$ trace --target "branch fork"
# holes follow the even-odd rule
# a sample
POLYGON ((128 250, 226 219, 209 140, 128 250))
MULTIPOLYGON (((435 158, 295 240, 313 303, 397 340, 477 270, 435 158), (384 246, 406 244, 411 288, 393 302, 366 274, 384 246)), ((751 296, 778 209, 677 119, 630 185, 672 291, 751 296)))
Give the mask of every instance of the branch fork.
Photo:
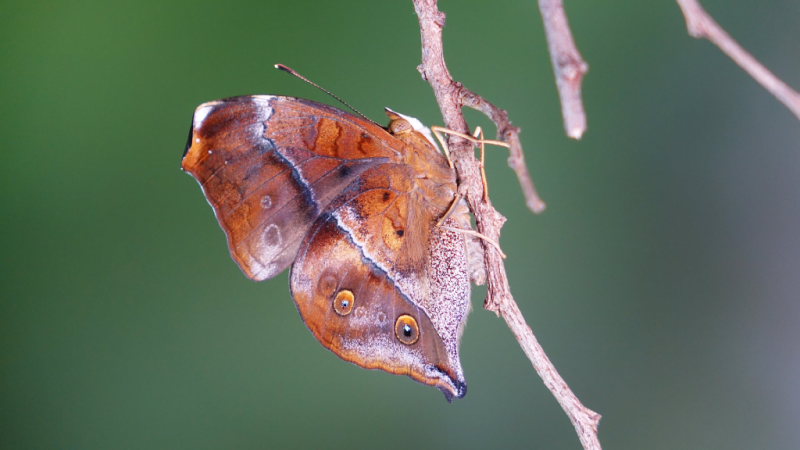
MULTIPOLYGON (((413 0, 421 31, 422 45, 422 63, 418 68, 421 75, 432 87, 447 129, 470 136, 470 131, 460 109, 467 106, 482 112, 494 122, 497 129, 498 139, 509 143, 509 164, 517 175, 528 206, 534 212, 542 211, 545 205, 536 193, 525 165, 519 137, 519 129, 511 124, 506 113, 454 80, 447 69, 443 56, 442 31, 445 15, 438 10, 436 0, 413 0)), ((525 321, 511 293, 502 258, 497 251, 484 251, 487 274, 487 296, 483 307, 503 317, 541 378, 554 395, 572 422, 585 450, 601 450, 597 435, 597 427, 600 415, 583 406, 549 360, 525 321)), ((492 206, 489 196, 485 196, 480 163, 474 156, 471 141, 452 134, 448 136, 450 153, 459 179, 459 192, 467 201, 475 217, 478 231, 490 241, 498 242, 501 228, 506 219, 492 206)), ((577 77, 566 68, 573 80, 579 83, 585 68, 585 62, 579 68, 577 77)))

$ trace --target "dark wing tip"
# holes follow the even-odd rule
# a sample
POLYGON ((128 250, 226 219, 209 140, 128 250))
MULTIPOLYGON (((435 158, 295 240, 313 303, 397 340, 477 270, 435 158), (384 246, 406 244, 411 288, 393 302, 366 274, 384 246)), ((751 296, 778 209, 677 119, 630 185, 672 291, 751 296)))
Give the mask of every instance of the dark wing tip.
POLYGON ((183 160, 189 151, 192 145, 193 133, 194 129, 193 120, 190 126, 189 132, 185 148, 182 155, 181 160, 183 160))
POLYGON ((453 398, 459 399, 464 397, 466 395, 467 387, 466 383, 457 381, 455 384, 455 391, 451 391, 450 389, 444 388, 439 388, 444 395, 448 403, 451 403, 453 398))

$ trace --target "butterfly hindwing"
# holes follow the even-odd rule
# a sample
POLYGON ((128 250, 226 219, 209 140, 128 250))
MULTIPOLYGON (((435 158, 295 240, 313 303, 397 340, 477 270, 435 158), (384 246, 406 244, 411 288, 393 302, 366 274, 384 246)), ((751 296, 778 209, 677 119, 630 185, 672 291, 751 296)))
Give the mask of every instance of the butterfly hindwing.
POLYGON ((291 275, 292 296, 307 326, 322 344, 344 359, 366 368, 375 368, 409 376, 420 382, 438 387, 449 397, 462 397, 466 387, 458 357, 457 341, 469 307, 469 287, 464 263, 460 280, 459 273, 438 274, 448 263, 465 261, 463 238, 460 234, 448 232, 455 251, 447 255, 448 262, 437 260, 437 268, 428 267, 436 258, 428 253, 442 249, 441 229, 431 233, 432 218, 414 217, 424 214, 414 195, 409 178, 414 174, 403 165, 386 164, 367 170, 334 201, 310 230, 298 253, 291 275), (459 292, 455 302, 442 296, 440 280, 428 280, 435 273, 445 277, 448 283, 467 287, 459 292), (408 266, 410 259, 419 259, 418 266, 408 266), (443 315, 435 319, 429 315, 433 310, 443 315), (445 318, 456 326, 436 322, 445 318))

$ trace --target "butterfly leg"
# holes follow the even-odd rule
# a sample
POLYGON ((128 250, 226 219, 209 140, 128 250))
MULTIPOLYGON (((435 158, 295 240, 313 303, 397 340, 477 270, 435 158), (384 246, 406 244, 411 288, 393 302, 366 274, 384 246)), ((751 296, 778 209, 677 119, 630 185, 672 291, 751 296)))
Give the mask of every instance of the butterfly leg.
MULTIPOLYGON (((488 194, 487 181, 485 171, 485 144, 500 146, 508 148, 511 146, 507 143, 502 141, 484 139, 481 127, 476 127, 474 135, 470 135, 454 131, 443 127, 435 126, 431 126, 431 130, 435 135, 442 146, 445 155, 451 168, 453 164, 449 154, 449 150, 441 134, 444 133, 460 137, 480 146, 481 150, 480 167, 484 193, 484 198, 488 198, 488 194)), ((498 243, 477 231, 451 227, 442 225, 453 212, 461 199, 461 195, 457 194, 447 211, 437 223, 438 227, 451 231, 473 235, 486 241, 496 249, 502 258, 507 258, 498 243)))
POLYGON ((453 213, 462 197, 460 193, 456 193, 455 197, 453 201, 444 215, 437 222, 436 226, 441 226, 453 213))
POLYGON ((455 232, 472 235, 482 239, 494 247, 498 252, 503 259, 507 258, 505 254, 501 249, 498 243, 486 236, 476 231, 469 229, 464 229, 446 226, 440 225, 439 227, 443 229, 455 232))
POLYGON ((440 132, 446 132, 451 130, 436 126, 431 126, 431 130, 434 134, 441 145, 445 156, 448 162, 450 168, 453 168, 454 166, 449 154, 449 149, 440 132))
MULTIPOLYGON (((491 145, 499 146, 507 148, 510 148, 510 144, 503 141, 483 139, 479 139, 478 137, 458 132, 442 127, 433 125, 435 126, 431 126, 432 131, 437 134, 439 141, 443 143, 443 138, 437 133, 443 133, 460 137, 471 142, 475 144, 479 144, 483 143, 491 145)), ((448 151, 444 152, 449 155, 448 151)), ((444 148, 447 146, 443 144, 444 148)))
POLYGON ((507 143, 502 141, 484 139, 481 127, 476 127, 474 135, 469 135, 454 131, 443 127, 435 126, 431 126, 431 129, 443 147, 445 155, 451 168, 454 166, 450 157, 448 148, 441 134, 444 133, 460 137, 469 141, 475 144, 479 144, 481 148, 481 174, 484 192, 484 198, 488 198, 488 188, 485 170, 485 144, 500 146, 508 148, 511 146, 507 143))
POLYGON ((485 170, 485 144, 483 132, 482 128, 479 126, 477 126, 473 136, 480 139, 480 166, 483 188, 484 199, 488 199, 488 184, 486 175, 485 170))

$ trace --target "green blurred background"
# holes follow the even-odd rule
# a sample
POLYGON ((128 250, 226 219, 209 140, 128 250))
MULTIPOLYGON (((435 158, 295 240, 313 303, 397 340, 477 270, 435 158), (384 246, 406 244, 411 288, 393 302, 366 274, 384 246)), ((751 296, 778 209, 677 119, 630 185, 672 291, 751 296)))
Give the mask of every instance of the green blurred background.
MULTIPOLYGON (((284 94, 332 103, 324 94, 271 67, 275 62, 287 63, 382 123, 384 105, 433 124, 442 123, 430 89, 415 70, 420 58, 418 25, 410 1, 27 1, 0 3, 0 447, 7 449, 513 448, 580 449, 574 430, 500 318, 479 308, 486 290, 474 289, 472 315, 462 342, 462 360, 469 386, 468 396, 449 405, 438 391, 409 380, 345 364, 318 344, 302 323, 289 296, 286 273, 262 284, 248 281, 230 259, 222 233, 196 182, 178 169, 192 113, 199 103, 239 94, 284 94)), ((797 449, 800 427, 800 121, 709 43, 688 38, 680 11, 674 1, 567 0, 567 11, 580 51, 591 66, 583 87, 590 129, 580 143, 566 139, 539 13, 533 0, 445 1, 439 5, 447 14, 444 49, 453 77, 507 111, 522 133, 529 168, 549 208, 539 217, 527 212, 502 148, 489 151, 488 174, 494 205, 509 218, 502 239, 511 286, 523 313, 557 368, 585 404, 603 415, 599 435, 605 449, 797 449)), ((703 0, 703 4, 733 36, 790 85, 800 89, 800 0, 703 0)), ((467 112, 471 124, 493 129, 479 114, 467 112)))

